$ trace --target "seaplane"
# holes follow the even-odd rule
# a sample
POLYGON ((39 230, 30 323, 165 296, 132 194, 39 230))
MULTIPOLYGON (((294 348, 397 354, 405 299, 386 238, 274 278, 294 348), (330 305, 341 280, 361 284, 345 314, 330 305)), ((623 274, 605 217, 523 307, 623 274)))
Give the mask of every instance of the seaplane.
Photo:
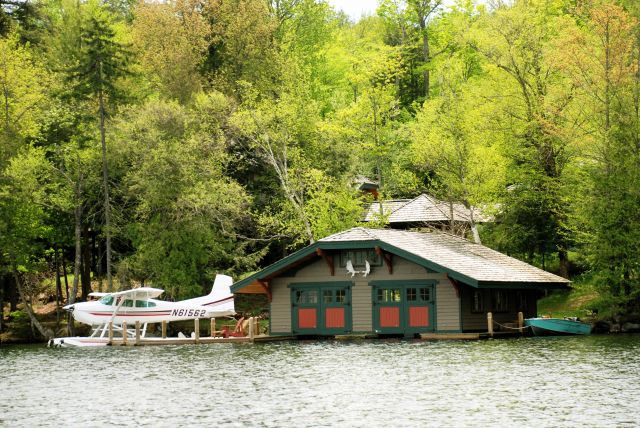
POLYGON ((62 308, 71 313, 75 320, 92 326, 93 330, 91 336, 79 337, 66 337, 50 339, 48 347, 106 346, 109 341, 107 336, 110 323, 113 331, 121 335, 127 334, 131 338, 136 332, 132 329, 128 329, 124 333, 123 323, 131 327, 138 321, 143 326, 140 333, 141 337, 145 336, 148 324, 155 323, 178 321, 200 318, 213 318, 235 316, 234 297, 230 290, 233 280, 229 276, 217 274, 210 295, 175 302, 156 300, 165 291, 157 288, 144 287, 109 293, 92 292, 88 295, 99 300, 75 303, 62 308))

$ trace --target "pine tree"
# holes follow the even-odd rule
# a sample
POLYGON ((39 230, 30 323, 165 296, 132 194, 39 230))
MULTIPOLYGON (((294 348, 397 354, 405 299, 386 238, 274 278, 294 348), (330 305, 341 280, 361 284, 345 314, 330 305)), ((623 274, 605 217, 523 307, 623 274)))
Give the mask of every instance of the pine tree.
POLYGON ((105 8, 101 6, 94 6, 86 24, 81 33, 82 53, 79 64, 71 71, 71 77, 74 84, 74 95, 79 98, 97 102, 97 112, 101 137, 105 227, 106 243, 106 256, 108 291, 113 291, 111 260, 112 247, 111 242, 111 212, 109 192, 105 120, 108 114, 108 107, 116 103, 123 95, 118 86, 118 81, 129 74, 129 53, 124 45, 116 41, 116 34, 113 28, 113 20, 105 8))

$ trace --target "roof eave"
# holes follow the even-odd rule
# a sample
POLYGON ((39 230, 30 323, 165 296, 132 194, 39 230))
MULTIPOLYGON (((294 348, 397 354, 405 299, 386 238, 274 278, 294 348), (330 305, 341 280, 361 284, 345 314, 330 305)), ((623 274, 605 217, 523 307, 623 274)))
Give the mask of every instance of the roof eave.
POLYGON ((544 282, 495 281, 484 281, 473 278, 423 258, 379 239, 364 240, 326 241, 318 241, 276 262, 262 270, 238 282, 231 287, 231 293, 240 292, 243 288, 264 280, 275 274, 286 271, 287 267, 315 253, 318 249, 327 250, 337 250, 358 249, 379 247, 384 250, 404 258, 432 271, 446 273, 449 277, 475 288, 512 288, 517 287, 529 289, 561 289, 569 286, 570 281, 544 282))
POLYGON ((475 288, 486 289, 490 288, 493 289, 507 288, 511 289, 516 288, 529 289, 536 290, 565 289, 569 287, 570 281, 564 282, 524 282, 516 281, 518 282, 510 281, 479 281, 475 288))

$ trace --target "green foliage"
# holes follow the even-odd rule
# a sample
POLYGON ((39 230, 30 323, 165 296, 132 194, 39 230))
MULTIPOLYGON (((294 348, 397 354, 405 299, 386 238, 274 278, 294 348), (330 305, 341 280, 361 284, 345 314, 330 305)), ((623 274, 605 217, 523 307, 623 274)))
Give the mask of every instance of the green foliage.
POLYGON ((216 271, 240 276, 312 241, 360 223, 364 202, 351 186, 359 174, 379 181, 384 198, 414 197, 423 191, 489 212, 497 221, 480 227, 485 244, 567 276, 589 271, 593 290, 610 312, 639 311, 640 125, 638 54, 640 43, 639 9, 635 2, 543 0, 498 2, 491 7, 464 0, 451 5, 427 0, 381 0, 377 15, 352 23, 321 0, 223 0, 149 3, 52 0, 1 10, 0 29, 0 271, 42 272, 46 249, 59 248, 69 266, 75 257, 74 226, 86 234, 80 239, 95 279, 105 272, 97 261, 104 259, 105 243, 113 235, 113 258, 123 285, 141 281, 165 288, 176 299, 206 292, 216 271), (110 227, 104 226, 109 212, 114 216, 110 227), (102 136, 103 152, 95 143, 102 136))
POLYGON ((127 65, 129 61, 129 55, 125 46, 117 41, 113 23, 114 18, 110 14, 105 7, 92 3, 88 3, 88 15, 85 19, 80 36, 80 44, 82 51, 79 57, 79 63, 70 71, 70 80, 74 87, 74 92, 78 97, 90 99, 102 94, 112 99, 122 98, 123 94, 118 85, 118 80, 130 74, 127 65))
POLYGON ((221 132, 217 125, 222 118, 211 116, 204 123, 198 120, 203 111, 224 113, 226 100, 215 93, 199 98, 198 108, 188 110, 175 103, 151 102, 141 108, 128 110, 117 124, 118 140, 114 149, 130 162, 122 178, 123 194, 131 217, 124 221, 121 240, 131 239, 133 254, 126 259, 133 276, 139 279, 148 279, 158 286, 166 288, 169 295, 175 298, 201 294, 201 285, 209 283, 216 271, 227 270, 231 273, 251 267, 251 261, 243 258, 244 247, 237 242, 236 231, 247 221, 242 217, 251 202, 243 189, 223 174, 225 162, 224 141, 215 136, 221 132))

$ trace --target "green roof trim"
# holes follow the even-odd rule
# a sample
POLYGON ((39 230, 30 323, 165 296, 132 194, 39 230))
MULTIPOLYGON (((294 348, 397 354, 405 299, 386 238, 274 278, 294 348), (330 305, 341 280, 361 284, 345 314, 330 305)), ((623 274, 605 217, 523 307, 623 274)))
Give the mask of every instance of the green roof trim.
MULTIPOLYGON (((318 249, 329 250, 371 249, 378 247, 387 252, 401 257, 429 270, 446 274, 453 279, 476 288, 507 288, 544 289, 566 287, 570 281, 547 272, 477 244, 471 243, 460 238, 444 234, 411 232, 380 229, 353 228, 318 241, 282 259, 238 282, 231 287, 231 292, 236 292, 258 280, 262 280, 274 274, 287 269, 287 267, 316 253, 318 249), (435 253, 446 252, 448 257, 439 257, 443 261, 438 263, 424 256, 435 253), (500 275, 495 275, 495 269, 504 269, 504 281, 500 275), (428 247, 419 247, 426 243, 428 247), (442 262, 451 265, 446 267, 442 262)), ((438 259, 439 253, 433 257, 438 259)))

